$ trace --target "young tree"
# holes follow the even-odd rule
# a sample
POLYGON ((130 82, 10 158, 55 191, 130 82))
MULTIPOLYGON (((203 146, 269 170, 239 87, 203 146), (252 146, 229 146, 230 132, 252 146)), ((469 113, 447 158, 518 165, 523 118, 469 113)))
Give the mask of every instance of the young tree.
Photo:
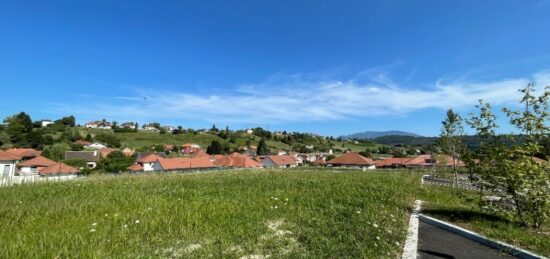
POLYGON ((459 164, 460 160, 460 154, 463 150, 463 146, 462 139, 464 132, 462 124, 462 119, 460 115, 456 113, 450 108, 447 112, 447 118, 441 123, 443 124, 440 136, 441 146, 444 152, 451 157, 452 161, 453 181, 453 187, 458 186, 458 172, 457 168, 459 164))
POLYGON ((10 140, 13 145, 18 146, 28 146, 28 134, 32 132, 33 128, 33 123, 29 115, 23 112, 20 113, 12 116, 7 117, 4 121, 7 125, 6 128, 6 132, 10 136, 10 140))
POLYGON ((257 151, 257 155, 266 155, 268 154, 268 150, 267 145, 264 138, 262 138, 258 144, 257 151))
POLYGON ((209 146, 207 148, 207 153, 211 155, 216 154, 222 154, 223 150, 223 148, 220 142, 216 140, 213 140, 209 146))

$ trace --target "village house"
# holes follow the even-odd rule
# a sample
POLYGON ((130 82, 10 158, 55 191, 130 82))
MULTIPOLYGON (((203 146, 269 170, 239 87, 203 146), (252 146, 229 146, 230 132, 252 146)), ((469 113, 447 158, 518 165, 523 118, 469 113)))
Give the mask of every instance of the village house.
POLYGON ((32 159, 19 163, 17 166, 21 175, 29 175, 38 174, 39 171, 43 169, 56 163, 55 161, 49 159, 42 156, 38 156, 32 159))
POLYGON ((21 157, 15 155, 4 151, 0 151, 0 177, 2 181, 0 181, 0 185, 5 180, 10 181, 15 175, 16 171, 16 167, 18 163, 21 159, 21 157))
POLYGON ((162 153, 138 153, 137 156, 136 161, 136 165, 132 165, 127 169, 132 170, 132 169, 129 168, 131 167, 134 169, 142 168, 139 170, 133 170, 135 171, 154 171, 154 164, 159 158, 163 158, 162 153))
POLYGON ((129 129, 136 129, 137 127, 136 123, 132 122, 124 122, 126 123, 122 123, 120 127, 122 128, 129 129))
POLYGON ((88 168, 93 169, 97 167, 97 164, 100 159, 100 152, 96 150, 97 151, 69 151, 65 152, 65 158, 66 160, 71 159, 81 159, 86 161, 88 168))
POLYGON ((413 159, 413 158, 408 157, 402 158, 389 157, 391 158, 387 158, 376 160, 374 161, 376 166, 376 168, 402 168, 406 167, 406 163, 413 159))
POLYGON ((95 121, 89 122, 85 124, 85 128, 89 128, 106 129, 111 129, 112 127, 111 123, 104 120, 100 121, 95 121))
POLYGON ((75 144, 76 144, 84 146, 84 147, 89 145, 92 144, 91 142, 83 140, 78 140, 72 143, 75 144))
POLYGON ((201 147, 199 145, 192 143, 186 143, 181 146, 182 148, 181 152, 184 154, 188 154, 188 155, 202 151, 201 147))
POLYGON ((359 168, 363 170, 371 170, 375 169, 375 162, 371 159, 363 156, 355 152, 348 152, 333 159, 326 162, 328 166, 336 167, 355 168, 359 168))
POLYGON ((287 168, 289 168, 298 166, 298 161, 291 156, 287 155, 270 155, 268 156, 267 156, 262 159, 262 163, 264 167, 287 168))
POLYGON ((176 128, 173 126, 164 126, 163 129, 165 129, 167 132, 172 133, 176 128))
POLYGON ((50 125, 54 124, 54 122, 50 120, 41 120, 40 123, 41 127, 48 127, 46 126, 50 125))
POLYGON ((39 170, 38 173, 41 177, 44 177, 57 180, 66 180, 74 178, 76 178, 78 173, 80 172, 79 170, 73 167, 67 165, 61 162, 58 162, 39 170))
POLYGON ((85 145, 84 148, 88 149, 92 149, 97 150, 107 148, 107 146, 103 144, 96 142, 94 143, 92 143, 88 145, 85 145))

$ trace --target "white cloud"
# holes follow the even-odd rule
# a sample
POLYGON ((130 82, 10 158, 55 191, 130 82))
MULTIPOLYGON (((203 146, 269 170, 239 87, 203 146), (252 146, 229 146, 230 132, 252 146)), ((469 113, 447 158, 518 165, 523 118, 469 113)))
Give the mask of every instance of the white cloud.
POLYGON ((530 81, 535 81, 540 89, 550 83, 550 71, 543 71, 526 78, 512 78, 485 82, 459 81, 446 82, 438 81, 431 86, 421 89, 412 89, 395 82, 384 73, 376 74, 369 83, 359 83, 353 78, 346 81, 337 81, 315 80, 308 76, 293 75, 289 76, 277 75, 260 84, 250 84, 238 87, 224 94, 200 95, 191 93, 159 91, 158 89, 139 89, 134 96, 119 98, 117 104, 102 103, 93 105, 57 105, 57 109, 86 117, 104 117, 112 119, 129 120, 188 119, 214 122, 249 123, 272 123, 294 121, 330 121, 354 118, 362 118, 386 115, 401 115, 427 108, 469 108, 476 104, 478 99, 483 99, 495 105, 518 102, 518 88, 525 86, 530 81))

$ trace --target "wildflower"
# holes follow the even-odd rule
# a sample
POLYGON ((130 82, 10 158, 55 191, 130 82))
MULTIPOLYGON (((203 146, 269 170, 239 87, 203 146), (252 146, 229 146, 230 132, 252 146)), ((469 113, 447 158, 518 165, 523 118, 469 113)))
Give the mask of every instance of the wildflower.
POLYGON ((359 210, 355 212, 358 214, 361 214, 361 211, 359 210))
POLYGON ((93 224, 92 222, 92 227, 94 227, 98 224, 94 222, 93 224))
POLYGON ((274 205, 274 209, 277 209, 279 207, 275 206, 274 205))
POLYGON ((135 220, 135 224, 139 224, 141 222, 139 220, 135 220))
POLYGON ((378 246, 375 242, 374 245, 375 247, 379 247, 378 246))
POLYGON ((378 225, 374 223, 373 222, 373 226, 376 228, 378 228, 378 225))
POLYGON ((127 228, 129 226, 126 224, 122 226, 124 227, 122 228, 127 228))
POLYGON ((392 218, 391 220, 394 222, 396 222, 396 220, 392 218))
POLYGON ((377 238, 375 239, 380 240, 380 237, 378 236, 375 237, 377 238))
POLYGON ((108 217, 108 214, 104 214, 105 217, 108 217))
POLYGON ((400 244, 397 240, 395 243, 398 247, 400 244))
POLYGON ((392 232, 389 228, 387 231, 390 235, 392 232))
POLYGON ((89 232, 93 232, 97 231, 93 228, 89 230, 91 231, 89 232))

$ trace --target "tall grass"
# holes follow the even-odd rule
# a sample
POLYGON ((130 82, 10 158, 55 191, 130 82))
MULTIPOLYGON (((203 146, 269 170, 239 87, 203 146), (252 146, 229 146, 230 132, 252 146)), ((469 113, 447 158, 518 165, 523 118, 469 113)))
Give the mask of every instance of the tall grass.
POLYGON ((405 238, 408 213, 418 187, 418 174, 407 172, 374 172, 318 170, 247 170, 241 171, 193 174, 149 175, 114 177, 96 177, 82 181, 15 186, 0 189, 0 258, 66 258, 143 257, 147 258, 186 257, 260 258, 264 256, 279 257, 350 257, 377 258, 398 256, 405 238))

